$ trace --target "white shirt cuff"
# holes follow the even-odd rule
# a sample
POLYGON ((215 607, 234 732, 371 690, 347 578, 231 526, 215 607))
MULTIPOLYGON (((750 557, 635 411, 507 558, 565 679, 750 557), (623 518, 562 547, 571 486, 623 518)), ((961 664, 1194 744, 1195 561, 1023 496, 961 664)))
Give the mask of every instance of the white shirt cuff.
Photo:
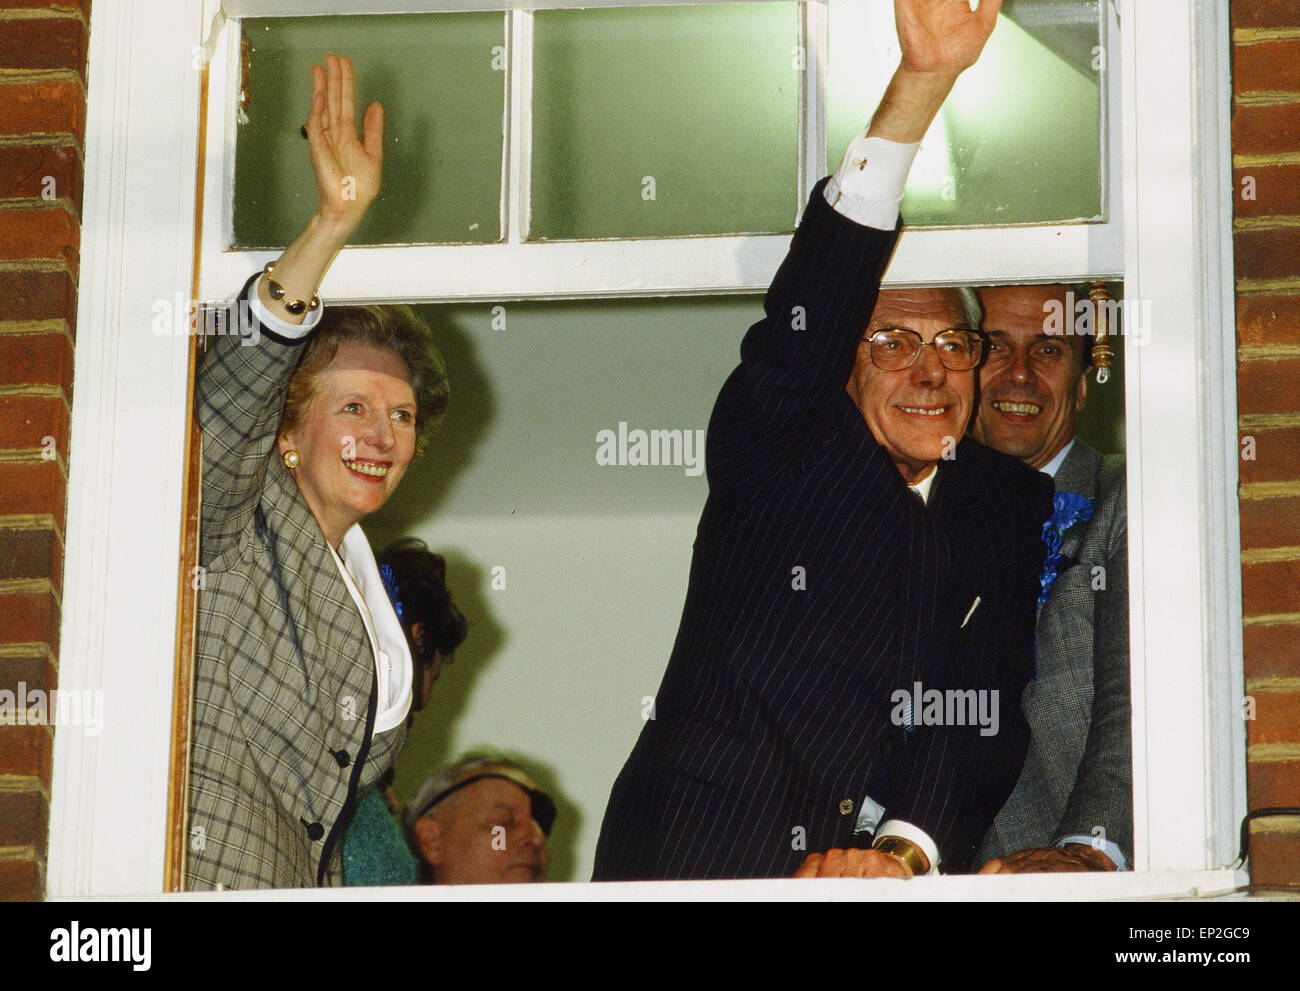
POLYGON ((922 850, 931 865, 927 875, 937 875, 940 861, 937 845, 925 831, 905 821, 891 819, 882 823, 876 831, 876 840, 889 835, 912 842, 922 850))
POLYGON ((1103 841, 1103 845, 1099 847, 1096 843, 1097 837, 1093 837, 1081 835, 1071 835, 1058 840, 1055 845, 1059 847, 1069 844, 1077 844, 1088 845, 1107 855, 1120 871, 1125 871, 1129 869, 1125 857, 1116 844, 1108 840, 1103 841))
POLYGON ((824 194, 829 205, 842 215, 861 225, 891 231, 895 228, 908 174, 921 143, 904 144, 874 137, 868 138, 864 131, 851 142, 840 167, 825 186, 824 194))
POLYGON ((280 337, 295 340, 305 337, 316 327, 324 313, 324 305, 307 312, 301 325, 290 323, 280 318, 268 310, 260 301, 258 291, 262 281, 266 278, 265 273, 251 285, 247 298, 251 312, 261 327, 280 337))

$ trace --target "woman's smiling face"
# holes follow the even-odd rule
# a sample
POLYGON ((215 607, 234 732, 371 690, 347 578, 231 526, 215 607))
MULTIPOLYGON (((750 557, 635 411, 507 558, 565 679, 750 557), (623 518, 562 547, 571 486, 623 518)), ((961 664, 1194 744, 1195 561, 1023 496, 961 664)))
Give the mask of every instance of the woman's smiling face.
POLYGON ((331 546, 337 547, 348 528, 383 505, 393 492, 414 457, 416 445, 416 402, 409 369, 401 357, 392 351, 353 341, 342 341, 331 363, 316 377, 313 394, 298 422, 278 438, 279 453, 296 450, 300 461, 292 475, 331 546))

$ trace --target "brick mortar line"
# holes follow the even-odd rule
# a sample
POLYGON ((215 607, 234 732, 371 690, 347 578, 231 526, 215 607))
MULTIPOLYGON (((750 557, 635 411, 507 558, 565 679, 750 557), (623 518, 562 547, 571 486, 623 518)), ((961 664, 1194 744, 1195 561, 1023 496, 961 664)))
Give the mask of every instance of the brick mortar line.
POLYGON ((1243 626, 1300 625, 1300 613, 1288 613, 1284 614, 1265 614, 1254 616, 1247 616, 1243 618, 1243 626))
MULTIPOLYGON (((58 334, 72 340, 70 328, 66 320, 59 318, 51 318, 43 320, 24 320, 10 321, 0 320, 0 335, 21 336, 32 336, 54 334, 58 334)), ((1300 347, 1297 347, 1297 353, 1300 354, 1300 347)))
POLYGON ((51 580, 47 578, 14 578, 10 579, 0 579, 0 596, 8 594, 23 594, 53 592, 51 580))
POLYGON ((1300 481, 1282 481, 1280 482, 1264 482, 1244 483, 1239 486, 1239 498, 1254 500, 1260 500, 1300 495, 1300 481))
MULTIPOLYGON (((1300 285, 1290 288, 1279 290, 1272 294, 1286 297, 1295 296, 1300 296, 1300 285)), ((1237 295, 1252 295, 1248 293, 1242 293, 1239 289, 1237 295)))
POLYGON ((1237 295, 1252 295, 1275 294, 1280 290, 1300 290, 1300 277, 1271 280, 1241 279, 1236 280, 1235 288, 1237 295))
POLYGON ((1300 824, 1294 816, 1268 816, 1251 819, 1251 835, 1266 834, 1279 834, 1300 833, 1300 824))
POLYGON ((39 579, 6 579, 0 580, 0 595, 37 594, 48 593, 53 599, 56 607, 61 615, 63 607, 61 596, 61 588, 56 588, 48 577, 39 579))
POLYGON ((1250 91, 1244 94, 1234 94, 1234 104, 1239 107, 1248 106, 1285 106, 1289 104, 1300 103, 1300 92, 1292 91, 1250 91))
POLYGON ((75 286, 75 275, 65 262, 53 259, 39 258, 37 259, 24 259, 0 260, 0 272, 10 271, 22 273, 29 272, 64 272, 73 277, 75 286))
POLYGON ((1234 231, 1280 229, 1287 229, 1300 227, 1300 216, 1290 215, 1272 215, 1267 217, 1234 218, 1233 227, 1234 231))
POLYGON ((56 69, 24 69, 0 68, 0 84, 12 83, 21 84, 31 82, 76 82, 81 84, 83 99, 85 95, 85 88, 80 76, 76 70, 62 68, 56 69))
POLYGON ((1300 357, 1300 345, 1246 345, 1238 348, 1237 356, 1240 361, 1282 360, 1300 357))
POLYGON ((1245 168, 1259 166, 1300 164, 1300 151, 1296 152, 1288 152, 1261 154, 1233 154, 1232 163, 1234 168, 1245 168))
MULTIPOLYGON (((45 463, 51 460, 41 456, 41 448, 33 449, 0 449, 0 464, 36 464, 45 463)), ((58 467, 61 474, 66 484, 68 472, 68 468, 65 455, 60 454, 53 461, 58 467)))
POLYGON ((0 774, 0 793, 14 793, 45 792, 39 777, 31 775, 0 774))
POLYGON ((1238 420, 1238 432, 1250 430, 1267 430, 1300 427, 1300 413, 1295 414, 1251 414, 1240 416, 1238 420))
MULTIPOLYGON (((77 83, 77 87, 81 94, 81 105, 84 117, 86 106, 86 81, 73 69, 0 69, 0 86, 29 86, 33 83, 56 82, 77 83)), ((48 134, 52 131, 35 131, 39 134, 48 134)))
MULTIPOLYGON (((15 197, 0 199, 0 209, 6 210, 37 209, 49 209, 55 207, 61 207, 71 216, 79 221, 74 204, 70 197, 58 197, 51 200, 47 200, 40 197, 15 197)), ((1300 217, 1296 222, 1300 225, 1300 217)))
POLYGON ((75 147, 77 152, 78 164, 84 168, 82 149, 76 143, 75 139, 62 141, 57 139, 58 132, 36 132, 29 135, 0 135, 0 147, 29 147, 33 148, 42 147, 75 147))
POLYGON ((85 19, 80 9, 67 10, 48 8, 19 8, 0 10, 0 21, 43 20, 76 20, 85 25, 85 19))
POLYGON ((1277 677, 1275 678, 1268 678, 1248 679, 1246 683, 1246 691, 1265 692, 1300 692, 1300 678, 1286 677, 1277 677))
POLYGON ((63 397, 63 389, 62 385, 52 384, 31 383, 27 384, 0 385, 0 398, 8 396, 30 396, 63 397))
POLYGON ((54 132, 47 132, 41 131, 22 136, 22 141, 17 143, 27 143, 28 139, 35 139, 37 144, 59 143, 76 147, 78 151, 78 163, 84 170, 84 163, 82 159, 83 148, 77 136, 71 132, 58 131, 54 132))
POLYGON ((53 514, 9 514, 0 516, 0 530, 21 530, 44 529, 55 529, 53 514))
POLYGON ((1292 743, 1270 743, 1268 744, 1256 744, 1248 747, 1248 762, 1265 762, 1269 763, 1300 762, 1300 744, 1292 743))
POLYGON ((1232 40, 1234 44, 1250 44, 1274 40, 1295 40, 1300 39, 1300 25, 1290 27, 1252 28, 1237 28, 1232 31, 1232 40))
POLYGON ((42 640, 37 642, 24 642, 0 644, 0 659, 20 657, 27 657, 34 653, 43 656, 57 672, 57 656, 48 644, 42 640))
POLYGON ((1250 564, 1291 561, 1300 560, 1300 546, 1285 546, 1282 547, 1242 549, 1241 560, 1243 565, 1250 564))

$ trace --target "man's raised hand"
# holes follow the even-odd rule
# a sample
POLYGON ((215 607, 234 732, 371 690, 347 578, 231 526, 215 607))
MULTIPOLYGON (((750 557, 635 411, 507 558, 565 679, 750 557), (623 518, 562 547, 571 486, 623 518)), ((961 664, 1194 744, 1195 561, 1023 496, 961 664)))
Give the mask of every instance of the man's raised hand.
POLYGON ((973 12, 967 0, 895 0, 895 15, 902 56, 900 67, 905 71, 956 76, 976 62, 994 27, 1002 0, 980 0, 978 8, 973 12))
POLYGON ((961 72, 975 63, 993 29, 1002 0, 981 0, 976 11, 971 10, 968 0, 895 0, 896 21, 902 57, 871 122, 867 135, 901 143, 915 143, 921 141, 961 72))

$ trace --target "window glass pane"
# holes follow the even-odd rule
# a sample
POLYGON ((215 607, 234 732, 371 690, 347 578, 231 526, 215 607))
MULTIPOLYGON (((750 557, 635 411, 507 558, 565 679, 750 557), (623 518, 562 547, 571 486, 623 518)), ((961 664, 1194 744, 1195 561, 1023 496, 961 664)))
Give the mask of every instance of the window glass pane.
POLYGON ((299 231, 315 209, 315 186, 301 129, 311 106, 311 64, 322 64, 326 51, 350 56, 356 69, 358 127, 366 104, 377 99, 385 107, 384 190, 351 240, 355 244, 442 242, 489 242, 501 239, 501 195, 506 74, 504 13, 487 13, 251 19, 242 22, 250 45, 247 120, 237 125, 233 241, 240 248, 281 248, 299 231))
POLYGON ((539 11, 535 18, 531 234, 534 239, 614 238, 785 231, 793 229, 798 210, 798 4, 762 3, 627 9, 539 11))
MULTIPOLYGON (((902 208, 903 219, 911 226, 1019 224, 1103 219, 1100 88, 1108 73, 1099 39, 1100 14, 1098 0, 1005 0, 997 26, 979 62, 962 75, 924 142, 912 170, 902 208)), ((836 169, 850 140, 865 127, 899 58, 891 4, 832 0, 829 8, 828 107, 828 167, 836 169)))

